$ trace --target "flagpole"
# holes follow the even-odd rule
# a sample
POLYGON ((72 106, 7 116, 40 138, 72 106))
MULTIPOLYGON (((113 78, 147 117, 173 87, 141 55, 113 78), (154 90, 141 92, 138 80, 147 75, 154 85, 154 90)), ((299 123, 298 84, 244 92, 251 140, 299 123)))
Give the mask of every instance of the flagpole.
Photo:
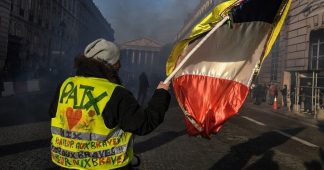
POLYGON ((214 26, 214 27, 200 42, 192 49, 180 63, 164 81, 164 84, 168 83, 182 67, 185 63, 193 54, 213 33, 228 20, 229 20, 229 16, 227 16, 224 18, 214 26))

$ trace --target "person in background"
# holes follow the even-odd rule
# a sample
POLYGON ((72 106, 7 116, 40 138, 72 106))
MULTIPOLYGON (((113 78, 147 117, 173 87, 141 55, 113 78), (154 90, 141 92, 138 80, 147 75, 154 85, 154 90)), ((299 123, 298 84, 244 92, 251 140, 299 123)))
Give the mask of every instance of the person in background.
POLYGON ((149 87, 149 83, 146 75, 145 72, 142 72, 139 77, 139 86, 138 97, 137 99, 141 105, 143 105, 145 101, 147 95, 147 91, 149 87))
POLYGON ((51 104, 49 113, 51 117, 51 131, 52 135, 51 146, 51 157, 53 162, 64 169, 132 169, 131 163, 134 157, 133 144, 133 135, 147 135, 160 125, 163 122, 165 114, 170 104, 169 83, 165 84, 162 82, 158 85, 146 108, 141 107, 131 93, 123 87, 117 71, 121 68, 119 57, 119 48, 113 43, 104 39, 98 39, 88 45, 85 49, 83 54, 76 58, 75 63, 77 70, 75 76, 68 77, 60 86, 51 104))
POLYGON ((324 96, 323 89, 320 89, 320 93, 319 96, 320 94, 319 101, 319 105, 322 110, 324 107, 324 96))
POLYGON ((262 102, 266 102, 267 96, 267 86, 265 82, 262 86, 262 102))
POLYGON ((277 86, 273 83, 272 82, 269 88, 269 98, 270 96, 269 100, 269 104, 272 105, 274 102, 274 98, 278 96, 278 93, 277 86))
POLYGON ((287 107, 287 85, 284 85, 282 89, 280 90, 283 98, 283 101, 284 107, 287 107))
POLYGON ((311 82, 307 82, 307 87, 305 87, 304 92, 304 112, 306 112, 310 114, 312 113, 312 86, 311 82))
POLYGON ((266 86, 266 100, 269 105, 271 104, 270 97, 271 99, 270 92, 270 85, 271 85, 269 82, 266 86))
POLYGON ((290 111, 291 111, 295 110, 293 109, 296 101, 295 100, 295 95, 296 95, 295 91, 295 87, 292 87, 290 91, 290 102, 291 100, 290 105, 290 111))
POLYGON ((260 105, 262 100, 263 95, 262 94, 262 88, 260 84, 256 84, 255 88, 254 86, 253 96, 254 94, 254 98, 253 102, 254 101, 253 103, 257 105, 260 105))
POLYGON ((256 85, 253 83, 252 82, 250 89, 250 94, 252 101, 253 102, 254 102, 255 96, 255 89, 256 85))

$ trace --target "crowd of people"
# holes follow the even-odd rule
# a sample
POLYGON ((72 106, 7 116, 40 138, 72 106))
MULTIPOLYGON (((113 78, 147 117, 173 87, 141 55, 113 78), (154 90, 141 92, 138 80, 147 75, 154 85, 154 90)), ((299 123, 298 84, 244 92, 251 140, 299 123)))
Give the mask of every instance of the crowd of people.
MULTIPOLYGON (((301 110, 305 113, 312 114, 314 113, 314 108, 312 107, 312 97, 318 92, 312 92, 312 86, 311 82, 307 82, 297 90, 299 90, 298 96, 297 97, 296 89, 292 87, 288 90, 287 85, 284 84, 282 87, 280 87, 274 83, 264 84, 252 84, 251 89, 251 96, 255 105, 259 105, 263 102, 265 102, 269 104, 269 105, 273 105, 275 100, 275 98, 282 103, 282 107, 286 108, 291 111, 293 110, 295 104, 299 105, 301 110)), ((313 101, 314 102, 317 102, 319 108, 324 109, 324 90, 320 89, 319 88, 319 93, 317 97, 316 101, 313 101)))
POLYGON ((259 105, 263 102, 267 102, 269 105, 273 105, 276 97, 277 101, 278 99, 279 91, 282 96, 283 102, 283 106, 286 107, 287 107, 287 85, 283 85, 283 87, 278 88, 278 87, 275 83, 272 83, 268 84, 252 84, 251 95, 252 95, 253 103, 257 105, 259 105))

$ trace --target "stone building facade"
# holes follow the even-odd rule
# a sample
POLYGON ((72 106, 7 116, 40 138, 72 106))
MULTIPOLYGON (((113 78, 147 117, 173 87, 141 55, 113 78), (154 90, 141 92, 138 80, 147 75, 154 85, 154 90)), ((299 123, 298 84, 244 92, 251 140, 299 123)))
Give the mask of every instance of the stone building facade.
POLYGON ((130 89, 134 93, 136 93, 138 88, 140 74, 144 72, 148 78, 150 86, 154 89, 158 82, 158 81, 162 80, 165 72, 164 65, 165 61, 161 61, 164 59, 161 56, 162 45, 154 40, 147 38, 142 38, 140 39, 134 40, 121 44, 120 43, 121 55, 121 65, 122 63, 121 75, 123 79, 124 85, 130 89))
MULTIPOLYGON (((1 1, 0 2, 0 68, 3 68, 7 54, 8 35, 9 23, 11 1, 9 0, 3 0, 1 1)), ((0 77, 1 75, 1 70, 0 72, 0 77)))
POLYGON ((259 83, 268 83, 271 81, 277 83, 279 87, 284 84, 288 85, 289 92, 293 92, 291 96, 291 102, 297 107, 293 108, 297 111, 307 111, 307 109, 316 116, 317 112, 320 112, 320 109, 323 108, 324 95, 324 2, 321 0, 293 0, 291 7, 284 26, 276 43, 271 53, 263 64, 258 80, 259 83), (305 103, 309 102, 312 108, 305 108, 305 103))
MULTIPOLYGON (((92 41, 101 37, 114 42, 114 31, 95 5, 93 1, 87 0, 3 0, 0 4, 9 4, 9 19, 7 13, 0 12, 0 18, 8 18, 7 20, 1 19, 3 23, 8 23, 7 44, 7 56, 0 56, 0 63, 4 60, 4 65, 0 65, 0 69, 4 73, 2 77, 4 81, 13 83, 15 91, 25 91, 20 89, 19 82, 24 82, 35 79, 39 80, 43 78, 55 77, 56 80, 64 77, 72 72, 73 64, 73 60, 76 55, 80 54, 86 45, 92 41)), ((1 26, 1 33, 3 36, 3 27, 1 26)), ((6 40, 1 38, 1 43, 6 40)))

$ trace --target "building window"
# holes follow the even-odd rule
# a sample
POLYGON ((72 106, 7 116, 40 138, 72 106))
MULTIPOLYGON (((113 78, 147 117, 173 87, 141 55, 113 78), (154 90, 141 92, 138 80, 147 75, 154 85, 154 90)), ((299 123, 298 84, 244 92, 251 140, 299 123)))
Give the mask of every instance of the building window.
POLYGON ((272 50, 271 55, 271 65, 270 80, 274 80, 275 82, 277 79, 278 71, 279 67, 278 69, 279 59, 279 41, 280 40, 276 41, 272 50))
POLYGON ((319 40, 318 41, 317 43, 312 43, 311 48, 311 61, 310 66, 311 70, 319 70, 324 69, 324 42, 319 40))
POLYGON ((151 54, 151 63, 149 64, 153 65, 155 53, 152 51, 151 54))
POLYGON ((271 66, 271 80, 275 80, 276 81, 277 80, 277 76, 278 64, 276 63, 272 63, 271 66))
POLYGON ((134 50, 134 64, 137 64, 138 62, 138 58, 139 54, 138 50, 134 50))
POLYGON ((32 12, 30 12, 29 19, 30 22, 33 22, 34 20, 34 16, 32 12))
POLYGON ((42 19, 40 18, 38 18, 38 25, 41 26, 42 26, 42 19))
POLYGON ((141 57, 142 52, 140 51, 138 51, 138 64, 141 64, 141 59, 142 55, 141 57))
POLYGON ((20 16, 23 17, 24 17, 24 9, 20 8, 19 13, 20 16))
POLYGON ((135 62, 135 52, 134 51, 130 51, 132 52, 132 64, 136 63, 135 62))
POLYGON ((310 56, 309 69, 312 70, 324 70, 324 29, 320 30, 312 31, 310 35, 310 56))

